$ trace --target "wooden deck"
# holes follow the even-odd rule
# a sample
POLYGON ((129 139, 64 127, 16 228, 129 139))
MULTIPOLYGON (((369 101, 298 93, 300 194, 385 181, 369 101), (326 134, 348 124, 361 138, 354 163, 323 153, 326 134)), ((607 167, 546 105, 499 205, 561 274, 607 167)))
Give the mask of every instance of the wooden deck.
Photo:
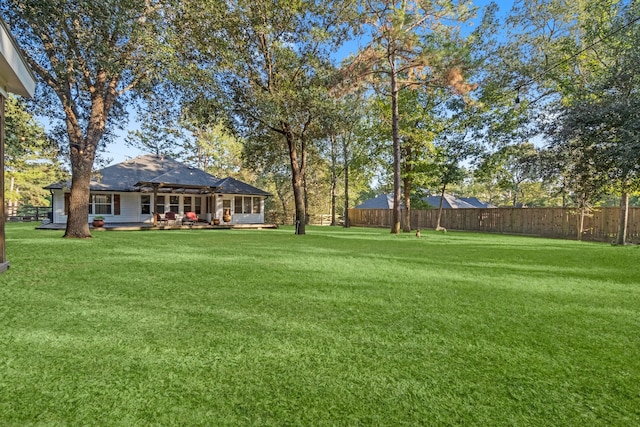
MULTIPOLYGON (((191 225, 172 224, 168 225, 166 224, 154 226, 148 223, 105 223, 104 227, 96 228, 89 224, 91 231, 129 231, 152 230, 201 230, 218 229, 222 230, 227 229, 274 229, 278 228, 278 224, 235 224, 213 225, 205 223, 198 223, 191 225)), ((36 229, 51 230, 66 230, 66 224, 61 223, 40 224, 36 229)))

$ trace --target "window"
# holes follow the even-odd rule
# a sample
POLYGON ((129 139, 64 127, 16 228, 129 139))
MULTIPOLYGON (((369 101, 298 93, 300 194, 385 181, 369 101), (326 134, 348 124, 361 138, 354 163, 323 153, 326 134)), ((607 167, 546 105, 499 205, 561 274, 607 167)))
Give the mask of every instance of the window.
POLYGON ((199 215, 200 214, 202 213, 201 200, 202 200, 201 197, 195 197, 195 213, 199 215))
POLYGON ((112 214, 112 194, 91 194, 90 196, 89 213, 99 215, 108 215, 112 214))
POLYGON ((192 201, 193 197, 189 196, 185 196, 183 200, 183 209, 185 213, 187 212, 191 212, 192 210, 192 201))
POLYGON ((165 196, 161 195, 160 195, 156 197, 156 213, 163 214, 165 211, 165 196))
POLYGON ((177 213, 179 212, 180 198, 180 197, 176 195, 172 195, 170 196, 169 197, 169 210, 172 212, 177 213))
POLYGON ((234 199, 234 213, 255 214, 261 213, 261 197, 252 197, 248 196, 244 197, 240 196, 236 196, 234 199))
POLYGON ((151 196, 149 195, 141 195, 141 214, 150 214, 151 212, 151 196))

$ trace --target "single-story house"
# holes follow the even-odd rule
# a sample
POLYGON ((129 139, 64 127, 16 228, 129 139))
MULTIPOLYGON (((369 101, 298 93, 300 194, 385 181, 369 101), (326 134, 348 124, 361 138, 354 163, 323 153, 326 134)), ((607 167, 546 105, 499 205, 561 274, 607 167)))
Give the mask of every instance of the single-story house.
MULTIPOLYGON (((451 194, 445 193, 443 200, 443 209, 457 209, 480 208, 491 208, 496 206, 481 201, 475 197, 469 198, 457 198, 451 194)), ((356 207, 356 209, 393 209, 394 202, 393 199, 393 194, 383 194, 374 198, 365 201, 356 207)), ((430 195, 422 198, 424 202, 428 203, 431 207, 438 208, 440 204, 440 195, 430 195)))
MULTIPOLYGON (((194 212, 200 221, 210 223, 217 219, 222 224, 264 224, 264 201, 272 194, 230 177, 218 178, 197 168, 184 164, 166 156, 144 155, 99 170, 90 185, 89 222, 96 216, 103 216, 106 223, 142 223, 155 224, 159 220, 164 220, 167 213, 173 213, 178 221, 182 220, 187 212, 194 212)), ((70 182, 61 182, 44 187, 52 192, 53 223, 66 224, 70 194, 70 182)))

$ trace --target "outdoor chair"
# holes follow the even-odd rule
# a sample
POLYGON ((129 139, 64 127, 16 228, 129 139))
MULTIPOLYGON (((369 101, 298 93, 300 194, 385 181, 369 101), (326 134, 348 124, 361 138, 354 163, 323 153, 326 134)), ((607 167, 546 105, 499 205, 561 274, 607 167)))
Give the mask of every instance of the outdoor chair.
POLYGON ((198 217, 196 213, 194 212, 186 212, 182 222, 184 224, 195 225, 198 221, 198 217))
POLYGON ((168 224, 168 220, 160 214, 158 213, 156 213, 156 222, 159 224, 164 224, 162 223, 168 224))
POLYGON ((177 220, 176 213, 171 211, 167 211, 166 213, 165 211, 165 219, 167 222, 168 225, 171 220, 175 225, 177 220))

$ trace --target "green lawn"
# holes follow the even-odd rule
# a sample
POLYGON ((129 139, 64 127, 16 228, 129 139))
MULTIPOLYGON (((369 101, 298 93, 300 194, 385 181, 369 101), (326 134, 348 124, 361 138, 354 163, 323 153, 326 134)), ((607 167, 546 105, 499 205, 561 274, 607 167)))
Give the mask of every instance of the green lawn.
POLYGON ((496 235, 424 232, 420 240, 409 234, 394 236, 384 229, 309 227, 307 236, 295 236, 290 228, 275 230, 186 230, 94 233, 94 239, 79 241, 61 239, 62 232, 33 230, 34 224, 7 224, 7 254, 12 268, 0 276, 0 425, 232 426, 245 425, 310 426, 326 425, 629 426, 640 426, 640 247, 614 247, 603 244, 496 235))

